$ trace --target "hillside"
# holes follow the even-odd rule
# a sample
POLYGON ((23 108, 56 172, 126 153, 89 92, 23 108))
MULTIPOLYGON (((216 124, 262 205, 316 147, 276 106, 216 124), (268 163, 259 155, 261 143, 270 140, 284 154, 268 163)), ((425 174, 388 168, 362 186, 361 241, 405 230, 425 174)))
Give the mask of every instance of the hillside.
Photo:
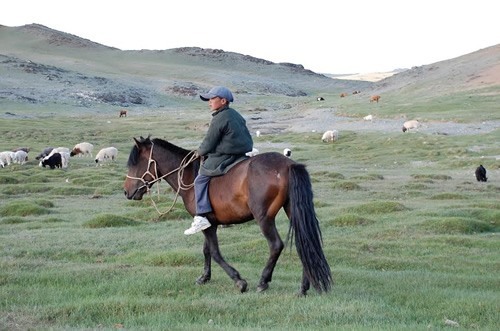
POLYGON ((392 91, 414 93, 449 94, 464 91, 470 92, 476 90, 495 88, 497 96, 500 92, 500 55, 500 44, 477 51, 455 58, 427 65, 416 67, 389 77, 377 82, 373 86, 373 90, 380 93, 392 91))
POLYGON ((34 24, 20 27, 0 27, 0 37, 2 44, 0 55, 0 97, 2 102, 35 104, 40 103, 51 103, 85 107, 104 106, 119 106, 168 107, 174 105, 178 99, 196 99, 197 94, 213 85, 223 84, 230 86, 238 97, 261 95, 271 95, 291 97, 314 95, 326 91, 363 89, 369 86, 368 82, 332 79, 305 69, 302 65, 287 63, 275 63, 250 56, 214 49, 205 49, 193 47, 162 50, 123 51, 98 44, 86 39, 38 25, 34 24))
MULTIPOLYGON (((36 24, 18 27, 0 26, 0 105, 3 117, 10 118, 11 114, 46 114, 50 116, 64 112, 108 113, 124 107, 133 108, 136 114, 146 111, 163 110, 181 111, 199 106, 198 94, 214 85, 226 85, 233 90, 239 108, 251 116, 251 125, 273 132, 294 128, 301 130, 320 130, 343 124, 346 129, 375 129, 382 131, 398 129, 403 119, 416 118, 422 121, 476 122, 495 121, 490 125, 495 128, 500 117, 497 107, 500 97, 500 44, 452 59, 396 72, 391 76, 375 82, 339 77, 334 78, 313 72, 299 64, 274 62, 224 50, 190 47, 162 50, 124 51, 36 24), (379 120, 369 127, 357 122, 369 113, 379 120), (382 94, 381 103, 369 104, 369 97, 374 94, 382 94), (347 93, 348 98, 339 98, 340 93, 347 93), (324 97, 326 101, 316 102, 318 96, 324 97), (352 96, 352 91, 362 92, 352 96)), ((431 132, 451 132, 440 127, 431 132)))

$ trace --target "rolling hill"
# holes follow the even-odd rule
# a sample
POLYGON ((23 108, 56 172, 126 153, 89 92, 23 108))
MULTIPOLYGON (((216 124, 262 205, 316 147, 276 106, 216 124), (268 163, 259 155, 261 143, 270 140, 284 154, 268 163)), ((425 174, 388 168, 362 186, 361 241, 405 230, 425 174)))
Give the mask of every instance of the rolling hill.
POLYGON ((239 103, 248 109, 300 109, 318 107, 318 103, 303 104, 315 101, 317 96, 326 96, 328 101, 320 106, 340 111, 341 115, 358 117, 374 111, 373 106, 368 106, 368 97, 372 94, 383 94, 377 110, 379 117, 393 118, 412 117, 452 120, 474 120, 471 112, 481 113, 475 120, 500 119, 496 108, 500 97, 500 44, 452 59, 412 68, 376 82, 334 78, 305 69, 302 65, 290 63, 276 63, 250 56, 222 50, 190 47, 162 50, 123 51, 37 24, 16 27, 0 26, 0 105, 6 110, 47 108, 63 111, 77 109, 113 111, 120 107, 131 107, 142 109, 172 109, 189 106, 198 101, 198 94, 214 85, 228 85, 233 91, 239 103), (363 94, 340 101, 338 96, 343 92, 350 93, 359 89, 363 94))
POLYGON ((36 24, 17 27, 0 27, 0 37, 2 41, 0 67, 0 97, 4 102, 33 103, 54 103, 90 107, 98 105, 126 106, 167 107, 179 98, 196 99, 197 94, 213 85, 219 85, 223 82, 234 90, 235 94, 244 97, 248 95, 275 95, 292 97, 309 95, 320 92, 367 88, 371 83, 359 81, 334 80, 306 69, 299 65, 288 63, 275 63, 250 56, 214 49, 204 49, 195 47, 160 50, 122 51, 36 24))

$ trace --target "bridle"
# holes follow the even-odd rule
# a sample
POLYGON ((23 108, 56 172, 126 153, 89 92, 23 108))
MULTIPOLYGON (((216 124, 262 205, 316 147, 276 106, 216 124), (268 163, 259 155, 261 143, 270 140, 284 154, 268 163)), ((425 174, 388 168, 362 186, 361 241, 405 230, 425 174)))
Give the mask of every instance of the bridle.
MULTIPOLYGON (((175 204, 181 190, 187 191, 194 186, 194 182, 190 184, 185 184, 182 178, 186 167, 195 160, 199 158, 195 150, 190 151, 182 160, 179 166, 171 171, 161 176, 158 176, 157 165, 157 161, 152 158, 153 153, 154 143, 152 142, 149 156, 147 169, 141 177, 137 177, 126 175, 129 179, 141 181, 144 184, 135 189, 133 196, 141 189, 146 188, 146 193, 150 194, 152 185, 178 171, 177 186, 178 186, 174 200, 171 207, 165 212, 160 212, 156 205, 156 203, 151 196, 151 199, 155 208, 160 215, 160 217, 171 211, 175 204), (150 181, 144 180, 147 175, 151 176, 153 179, 150 181), (153 164, 153 172, 150 171, 153 164)), ((158 184, 158 197, 160 194, 160 189, 158 184)))

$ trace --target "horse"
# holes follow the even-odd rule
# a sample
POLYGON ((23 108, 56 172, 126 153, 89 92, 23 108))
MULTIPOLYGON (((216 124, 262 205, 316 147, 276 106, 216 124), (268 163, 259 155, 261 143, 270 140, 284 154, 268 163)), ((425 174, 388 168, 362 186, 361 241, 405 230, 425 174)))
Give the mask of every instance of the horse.
POLYGON ((119 115, 119 117, 127 117, 127 110, 120 110, 119 115))
MULTIPOLYGON (((284 246, 275 224, 276 214, 283 208, 290 221, 287 241, 295 239, 295 245, 303 268, 301 285, 298 295, 305 296, 311 285, 320 294, 329 291, 333 283, 330 268, 322 249, 322 236, 318 220, 314 209, 312 187, 309 174, 304 166, 277 152, 270 152, 256 155, 234 165, 225 175, 211 178, 208 194, 214 211, 206 216, 213 225, 203 231, 204 237, 203 251, 204 257, 204 271, 195 283, 199 285, 206 284, 211 278, 211 263, 212 259, 227 273, 241 293, 247 292, 247 281, 242 278, 237 270, 225 261, 220 252, 217 235, 218 224, 223 226, 245 223, 255 218, 269 246, 269 256, 261 275, 257 288, 257 293, 267 290, 272 279, 273 271, 284 246)), ((156 182, 164 180, 179 194, 189 215, 195 216, 195 200, 193 186, 184 183, 193 183, 202 162, 194 151, 189 151, 162 139, 149 137, 137 139, 133 137, 135 143, 131 150, 127 163, 128 171, 124 184, 124 196, 130 200, 141 200, 156 182)))
POLYGON ((378 103, 381 97, 379 96, 381 95, 374 95, 370 97, 370 103, 372 102, 376 102, 378 103))

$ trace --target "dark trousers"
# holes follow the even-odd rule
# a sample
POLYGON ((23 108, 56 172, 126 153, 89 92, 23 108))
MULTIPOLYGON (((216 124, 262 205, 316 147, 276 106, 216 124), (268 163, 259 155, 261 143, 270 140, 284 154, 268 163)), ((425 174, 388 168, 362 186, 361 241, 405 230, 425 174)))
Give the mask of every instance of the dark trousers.
POLYGON ((209 182, 211 178, 210 176, 206 176, 201 174, 197 174, 199 175, 195 178, 194 185, 195 194, 196 210, 196 214, 199 215, 205 214, 211 212, 212 210, 211 204, 209 199, 208 190, 209 182))

